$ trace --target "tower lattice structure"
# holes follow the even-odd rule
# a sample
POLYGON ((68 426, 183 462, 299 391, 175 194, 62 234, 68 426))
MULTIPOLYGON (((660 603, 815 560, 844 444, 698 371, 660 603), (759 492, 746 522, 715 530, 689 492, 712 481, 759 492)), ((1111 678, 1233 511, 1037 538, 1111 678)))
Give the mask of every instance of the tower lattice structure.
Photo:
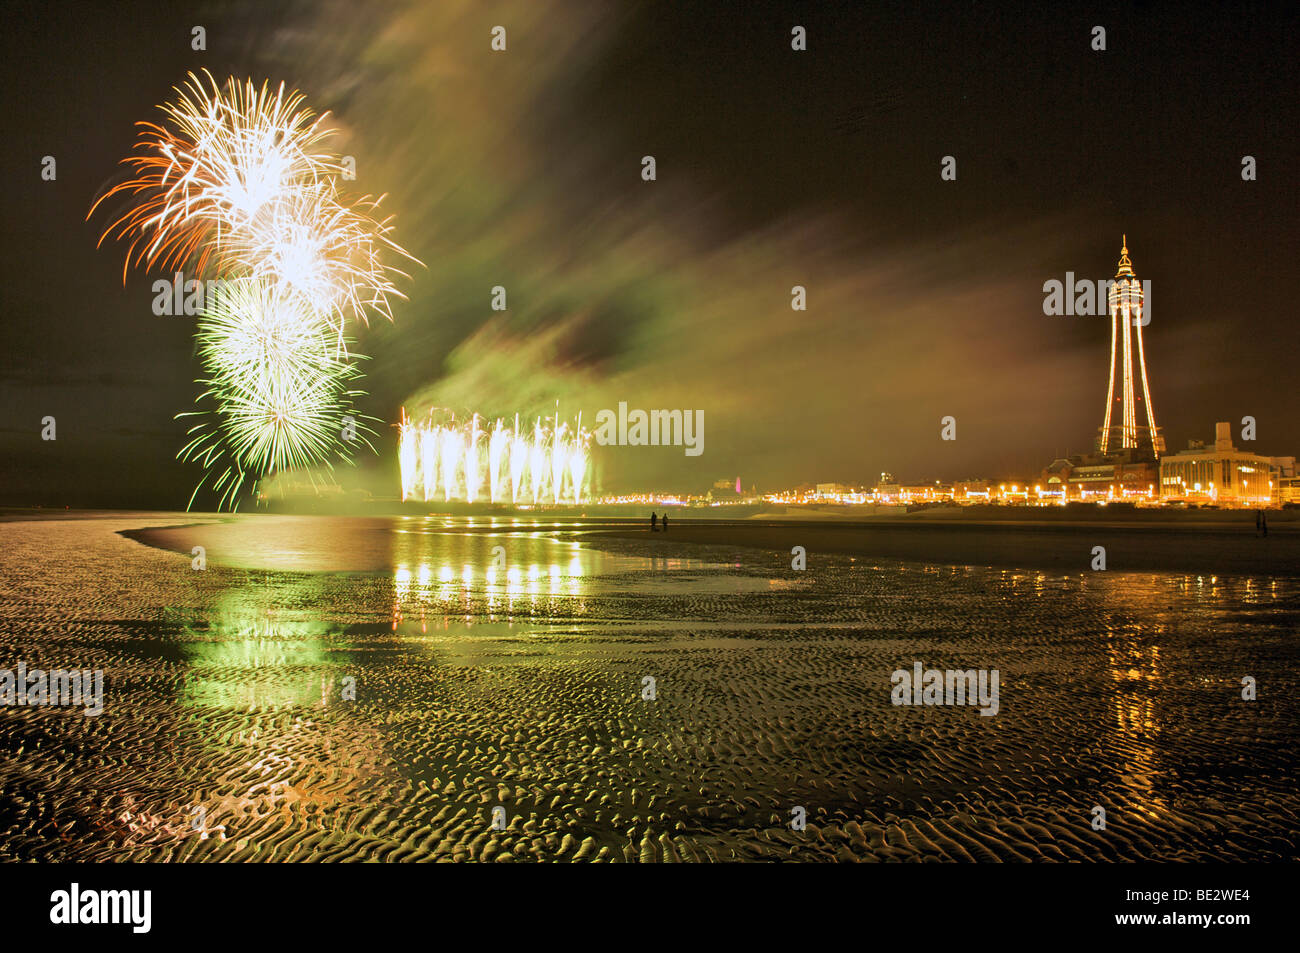
POLYGON ((1117 274, 1107 293, 1112 326, 1110 369, 1105 414, 1098 445, 1103 454, 1127 450, 1158 457, 1164 450, 1164 442, 1156 426, 1144 356, 1143 333, 1144 291, 1132 268, 1125 234, 1117 274), (1141 393, 1137 394, 1136 381, 1140 375, 1141 393))

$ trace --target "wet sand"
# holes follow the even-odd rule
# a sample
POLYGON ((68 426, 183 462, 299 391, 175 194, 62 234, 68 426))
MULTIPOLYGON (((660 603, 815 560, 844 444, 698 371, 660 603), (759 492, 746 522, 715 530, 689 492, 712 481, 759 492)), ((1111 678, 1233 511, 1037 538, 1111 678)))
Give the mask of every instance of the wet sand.
POLYGON ((683 541, 602 526, 492 528, 434 521, 379 524, 257 516, 209 523, 185 514, 115 515, 91 519, 0 523, 0 664, 104 669, 106 711, 96 719, 63 709, 0 707, 0 860, 402 861, 1001 861, 1300 860, 1300 788, 1295 784, 1300 703, 1293 691, 1300 584, 1285 576, 1023 570, 858 557, 812 546, 806 572, 760 548, 683 541), (970 708, 891 706, 890 673, 918 661, 936 668, 999 668, 1000 713, 986 719, 970 708), (308 563, 384 564, 381 571, 323 571, 269 567, 290 537, 308 563), (203 572, 192 569, 189 543, 222 525, 203 572), (1259 680, 1259 700, 1243 702, 1239 682, 1247 674, 1259 680), (1093 807, 1106 807, 1107 831, 1091 829, 1093 807), (790 830, 794 807, 807 810, 807 830, 790 830), (496 806, 505 809, 505 831, 491 829, 496 806), (655 678, 656 698, 642 698, 645 676, 655 678))
POLYGON ((622 539, 638 539, 667 552, 694 546, 734 546, 762 549, 780 556, 788 567, 793 546, 804 546, 810 566, 820 557, 829 554, 908 560, 942 564, 1048 569, 1059 572, 1091 572, 1094 546, 1104 546, 1107 571, 1164 571, 1205 575, 1262 574, 1272 576, 1300 576, 1300 534, 1294 521, 1270 525, 1268 537, 1258 537, 1252 522, 1209 524, 1177 521, 1117 523, 1113 522, 945 521, 907 518, 858 523, 793 521, 782 522, 670 520, 668 533, 652 533, 648 525, 614 528, 594 533, 622 539))

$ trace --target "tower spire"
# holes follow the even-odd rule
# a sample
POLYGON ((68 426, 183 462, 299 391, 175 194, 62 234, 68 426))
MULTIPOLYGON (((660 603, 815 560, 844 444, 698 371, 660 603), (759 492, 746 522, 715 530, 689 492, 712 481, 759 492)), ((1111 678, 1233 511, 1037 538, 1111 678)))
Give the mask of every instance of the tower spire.
POLYGON ((1134 275, 1128 253, 1126 235, 1124 233, 1121 254, 1118 265, 1118 269, 1116 277, 1128 277, 1134 275))

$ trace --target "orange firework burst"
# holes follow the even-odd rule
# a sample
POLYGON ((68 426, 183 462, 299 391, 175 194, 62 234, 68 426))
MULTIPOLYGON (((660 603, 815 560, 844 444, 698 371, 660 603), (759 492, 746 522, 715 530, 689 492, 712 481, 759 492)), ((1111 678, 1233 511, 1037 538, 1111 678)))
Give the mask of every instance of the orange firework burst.
POLYGON ((366 322, 370 308, 391 319, 388 295, 400 296, 391 278, 405 273, 383 263, 383 251, 411 257, 390 239, 388 221, 370 217, 380 200, 363 197, 349 204, 340 197, 337 182, 345 170, 339 157, 320 149, 332 131, 322 125, 325 118, 302 106, 302 94, 230 79, 221 88, 206 70, 207 85, 193 72, 173 103, 160 107, 167 118, 163 125, 143 121, 134 154, 123 161, 135 174, 100 197, 89 213, 114 196, 131 195, 136 202, 105 229, 99 243, 111 236, 129 242, 123 277, 132 266, 173 270, 192 264, 201 274, 212 269, 277 279, 306 295, 340 332, 349 315, 366 322))
POLYGON ((213 250, 203 247, 223 237, 223 231, 247 225, 259 211, 289 188, 342 170, 328 154, 314 150, 330 133, 310 109, 300 108, 304 96, 296 92, 286 96, 283 83, 273 94, 267 82, 260 88, 228 78, 223 92, 209 72, 204 71, 211 90, 192 72, 186 86, 176 88, 178 100, 160 107, 175 129, 149 122, 136 123, 141 130, 135 149, 139 153, 122 160, 136 174, 100 198, 90 211, 118 194, 138 196, 140 200, 106 229, 100 243, 111 235, 131 242, 124 271, 132 265, 171 269, 194 261, 202 271, 213 250))

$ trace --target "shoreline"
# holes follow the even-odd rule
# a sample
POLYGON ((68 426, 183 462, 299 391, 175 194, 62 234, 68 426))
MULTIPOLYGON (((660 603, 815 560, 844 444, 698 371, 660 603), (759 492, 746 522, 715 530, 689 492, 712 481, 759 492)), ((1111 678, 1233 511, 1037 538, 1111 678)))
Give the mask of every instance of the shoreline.
MULTIPOLYGON (((1105 547, 1107 572, 1172 572, 1209 576, 1246 575, 1300 577, 1300 523, 1280 521, 1262 538, 1250 522, 1185 522, 1180 519, 1133 521, 999 520, 886 518, 859 521, 682 519, 670 513, 670 532, 650 533, 647 519, 584 517, 576 513, 557 518, 524 514, 509 520, 432 514, 404 518, 427 524, 422 532, 462 534, 525 532, 578 540, 599 550, 603 541, 637 542, 659 552, 711 546, 753 549, 771 553, 774 566, 789 568, 793 546, 804 546, 810 568, 824 554, 900 560, 932 564, 1049 570, 1067 574, 1093 571, 1094 547, 1105 547)), ((140 518, 140 525, 120 534, 136 542, 187 556, 197 543, 217 553, 241 536, 239 526, 268 520, 253 565, 288 565, 311 572, 381 572, 390 560, 388 536, 404 517, 264 514, 203 514, 91 511, 71 511, 42 513, 44 519, 140 518), (341 560, 336 546, 316 544, 316 531, 341 525, 351 542, 341 560), (182 526, 169 520, 188 517, 182 526)))
POLYGON ((733 546, 768 551, 789 565, 793 546, 804 546, 810 568, 820 553, 944 564, 1054 570, 1065 573, 1092 572, 1093 547, 1105 547, 1106 571, 1162 571, 1214 576, 1241 575, 1300 576, 1300 536, 1292 526, 1263 538, 1255 535, 1254 526, 1237 524, 1117 523, 914 521, 896 520, 854 523, 738 521, 724 524, 671 520, 669 532, 651 533, 648 525, 632 529, 595 529, 586 535, 593 543, 600 538, 643 541, 659 546, 733 546))
MULTIPOLYGON (((278 501, 268 506, 250 507, 234 512, 163 510, 137 508, 55 507, 0 505, 0 522, 51 519, 80 519, 148 514, 187 515, 203 520, 263 515, 286 516, 328 516, 346 518, 440 518, 604 521, 635 524, 648 520, 649 512, 668 512, 675 522, 804 522, 852 525, 881 522, 898 523, 988 523, 1115 524, 1246 527, 1253 530, 1254 509, 1139 507, 1123 504, 1101 505, 1073 504, 1064 507, 978 504, 893 506, 814 504, 788 505, 756 504, 729 504, 710 506, 659 503, 528 505, 452 502, 404 503, 394 500, 376 500, 363 503, 322 499, 278 501)), ((1300 528, 1300 506, 1290 505, 1266 509, 1271 526, 1300 528)))

